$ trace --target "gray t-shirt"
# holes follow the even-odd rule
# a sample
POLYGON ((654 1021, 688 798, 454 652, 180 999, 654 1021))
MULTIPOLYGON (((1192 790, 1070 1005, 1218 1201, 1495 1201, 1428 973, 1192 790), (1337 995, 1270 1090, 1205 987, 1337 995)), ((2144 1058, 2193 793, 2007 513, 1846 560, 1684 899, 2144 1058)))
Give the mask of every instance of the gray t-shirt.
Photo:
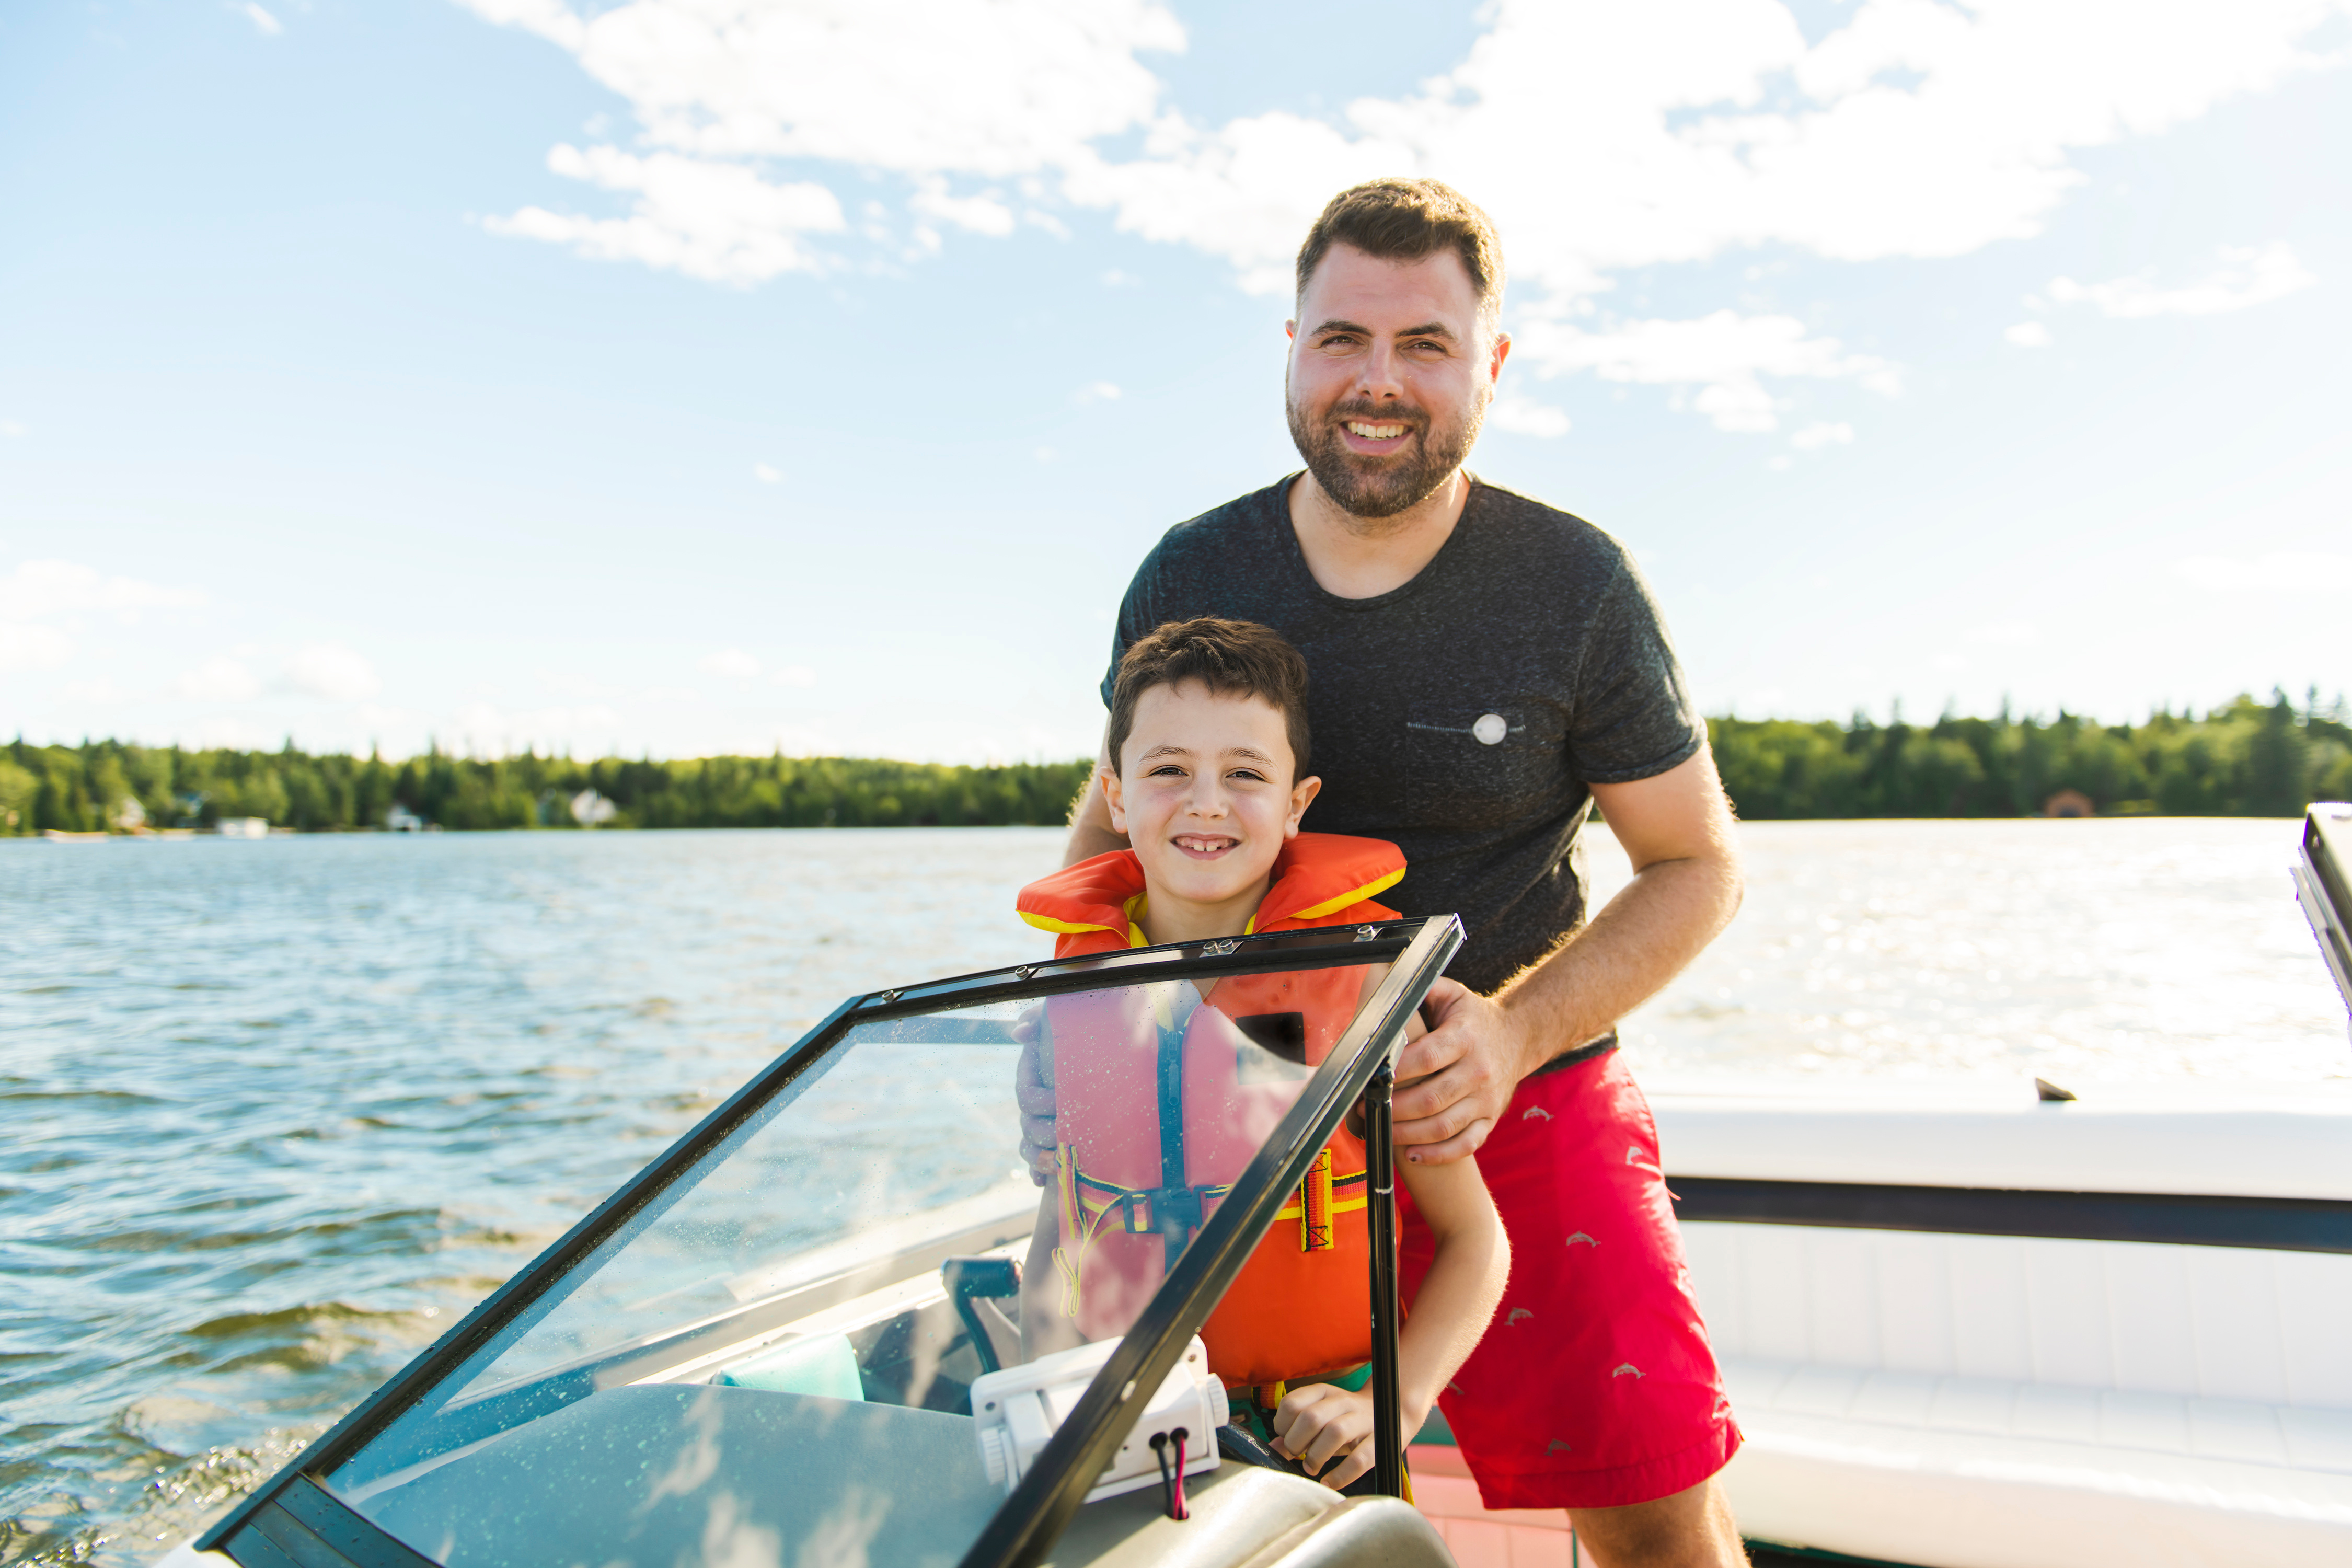
POLYGON ((1302 652, 1310 669, 1311 770, 1325 781, 1305 826, 1395 841, 1409 860, 1406 879, 1381 900, 1410 916, 1460 913, 1470 940, 1449 973, 1472 988, 1490 992, 1584 921, 1584 877, 1578 840, 1591 798, 1587 784, 1631 782, 1666 772, 1698 752, 1706 736, 1656 605, 1627 552, 1607 533, 1574 516, 1475 479, 1462 518, 1434 559, 1407 584, 1370 599, 1341 599, 1314 582, 1288 519, 1288 479, 1171 528, 1139 567, 1121 605, 1104 700, 1125 647, 1160 625, 1210 614, 1276 628, 1302 652))

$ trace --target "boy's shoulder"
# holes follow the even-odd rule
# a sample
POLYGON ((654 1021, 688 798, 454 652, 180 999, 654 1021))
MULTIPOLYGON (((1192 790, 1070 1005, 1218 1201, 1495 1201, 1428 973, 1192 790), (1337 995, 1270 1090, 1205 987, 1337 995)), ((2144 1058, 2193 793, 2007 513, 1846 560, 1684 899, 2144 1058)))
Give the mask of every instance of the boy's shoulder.
POLYGON ((1347 835, 1300 832, 1287 843, 1274 866, 1273 880, 1252 925, 1253 931, 1307 929, 1323 925, 1376 922, 1402 918, 1394 911, 1371 901, 1403 879, 1408 868, 1402 849, 1391 841, 1347 835))

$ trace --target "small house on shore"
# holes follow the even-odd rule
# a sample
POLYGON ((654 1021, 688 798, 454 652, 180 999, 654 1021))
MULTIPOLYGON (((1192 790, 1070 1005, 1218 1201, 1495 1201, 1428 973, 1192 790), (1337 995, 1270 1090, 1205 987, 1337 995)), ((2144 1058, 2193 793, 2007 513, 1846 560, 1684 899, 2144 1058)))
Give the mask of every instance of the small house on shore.
POLYGON ((2043 803, 2042 815, 2048 818, 2088 818, 2096 816, 2095 802, 2081 791, 2071 788, 2062 788, 2049 796, 2043 803))

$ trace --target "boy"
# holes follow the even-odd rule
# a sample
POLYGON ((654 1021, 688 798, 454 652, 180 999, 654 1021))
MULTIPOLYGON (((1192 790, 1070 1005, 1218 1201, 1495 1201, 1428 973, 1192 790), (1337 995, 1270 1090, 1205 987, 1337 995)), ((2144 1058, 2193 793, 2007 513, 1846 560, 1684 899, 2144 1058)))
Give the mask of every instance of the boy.
MULTIPOLYGON (((1057 934, 1057 956, 1398 918, 1370 899, 1404 876, 1402 854, 1382 841, 1299 832, 1321 780, 1303 775, 1307 754, 1305 660, 1282 637, 1253 623, 1204 618, 1165 626, 1130 646, 1116 675, 1104 786, 1114 823, 1134 847, 1084 861, 1024 889, 1018 905, 1025 921, 1057 934)), ((1057 1093, 1057 1181, 1042 1205, 1023 1289, 1024 1340, 1030 1355, 1123 1331, 1222 1188, 1163 1183, 1165 1100, 1152 1098, 1152 1052, 1180 1053, 1183 1184, 1231 1181, 1355 1011, 1374 971, 1340 969, 1224 980, 1199 997, 1110 991, 1049 1004, 1037 1043, 1042 1074, 1057 1093)), ((1370 1469, 1371 1396, 1337 1382, 1287 1383, 1354 1369, 1370 1354, 1362 1143, 1345 1130, 1334 1136, 1286 1216, 1271 1229, 1203 1330, 1213 1369, 1233 1388, 1255 1387, 1277 1450, 1336 1490, 1370 1469)), ((1435 1257, 1399 1340, 1403 1430, 1414 1431, 1486 1328, 1508 1274, 1507 1243, 1474 1161, 1423 1165, 1409 1152, 1398 1170, 1434 1238, 1435 1257)))

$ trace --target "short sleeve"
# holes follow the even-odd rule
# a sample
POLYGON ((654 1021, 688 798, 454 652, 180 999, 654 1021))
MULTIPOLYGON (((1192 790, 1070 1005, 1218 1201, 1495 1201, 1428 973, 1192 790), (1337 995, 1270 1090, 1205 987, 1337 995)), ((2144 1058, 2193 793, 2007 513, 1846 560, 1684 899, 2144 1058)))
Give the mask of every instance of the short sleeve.
POLYGON ((1109 660, 1098 689, 1106 711, 1111 708, 1118 668, 1128 647, 1160 623, 1150 609, 1155 595, 1150 589, 1157 576, 1160 551, 1156 547, 1141 563, 1123 596, 1115 625, 1109 660))
POLYGON ((1621 557, 1619 573, 1604 593, 1591 620, 1575 682, 1574 707, 1568 742, 1570 771, 1587 784, 1626 784, 1666 773, 1696 753, 1706 743, 1706 731, 1653 595, 1630 558, 1621 557))

